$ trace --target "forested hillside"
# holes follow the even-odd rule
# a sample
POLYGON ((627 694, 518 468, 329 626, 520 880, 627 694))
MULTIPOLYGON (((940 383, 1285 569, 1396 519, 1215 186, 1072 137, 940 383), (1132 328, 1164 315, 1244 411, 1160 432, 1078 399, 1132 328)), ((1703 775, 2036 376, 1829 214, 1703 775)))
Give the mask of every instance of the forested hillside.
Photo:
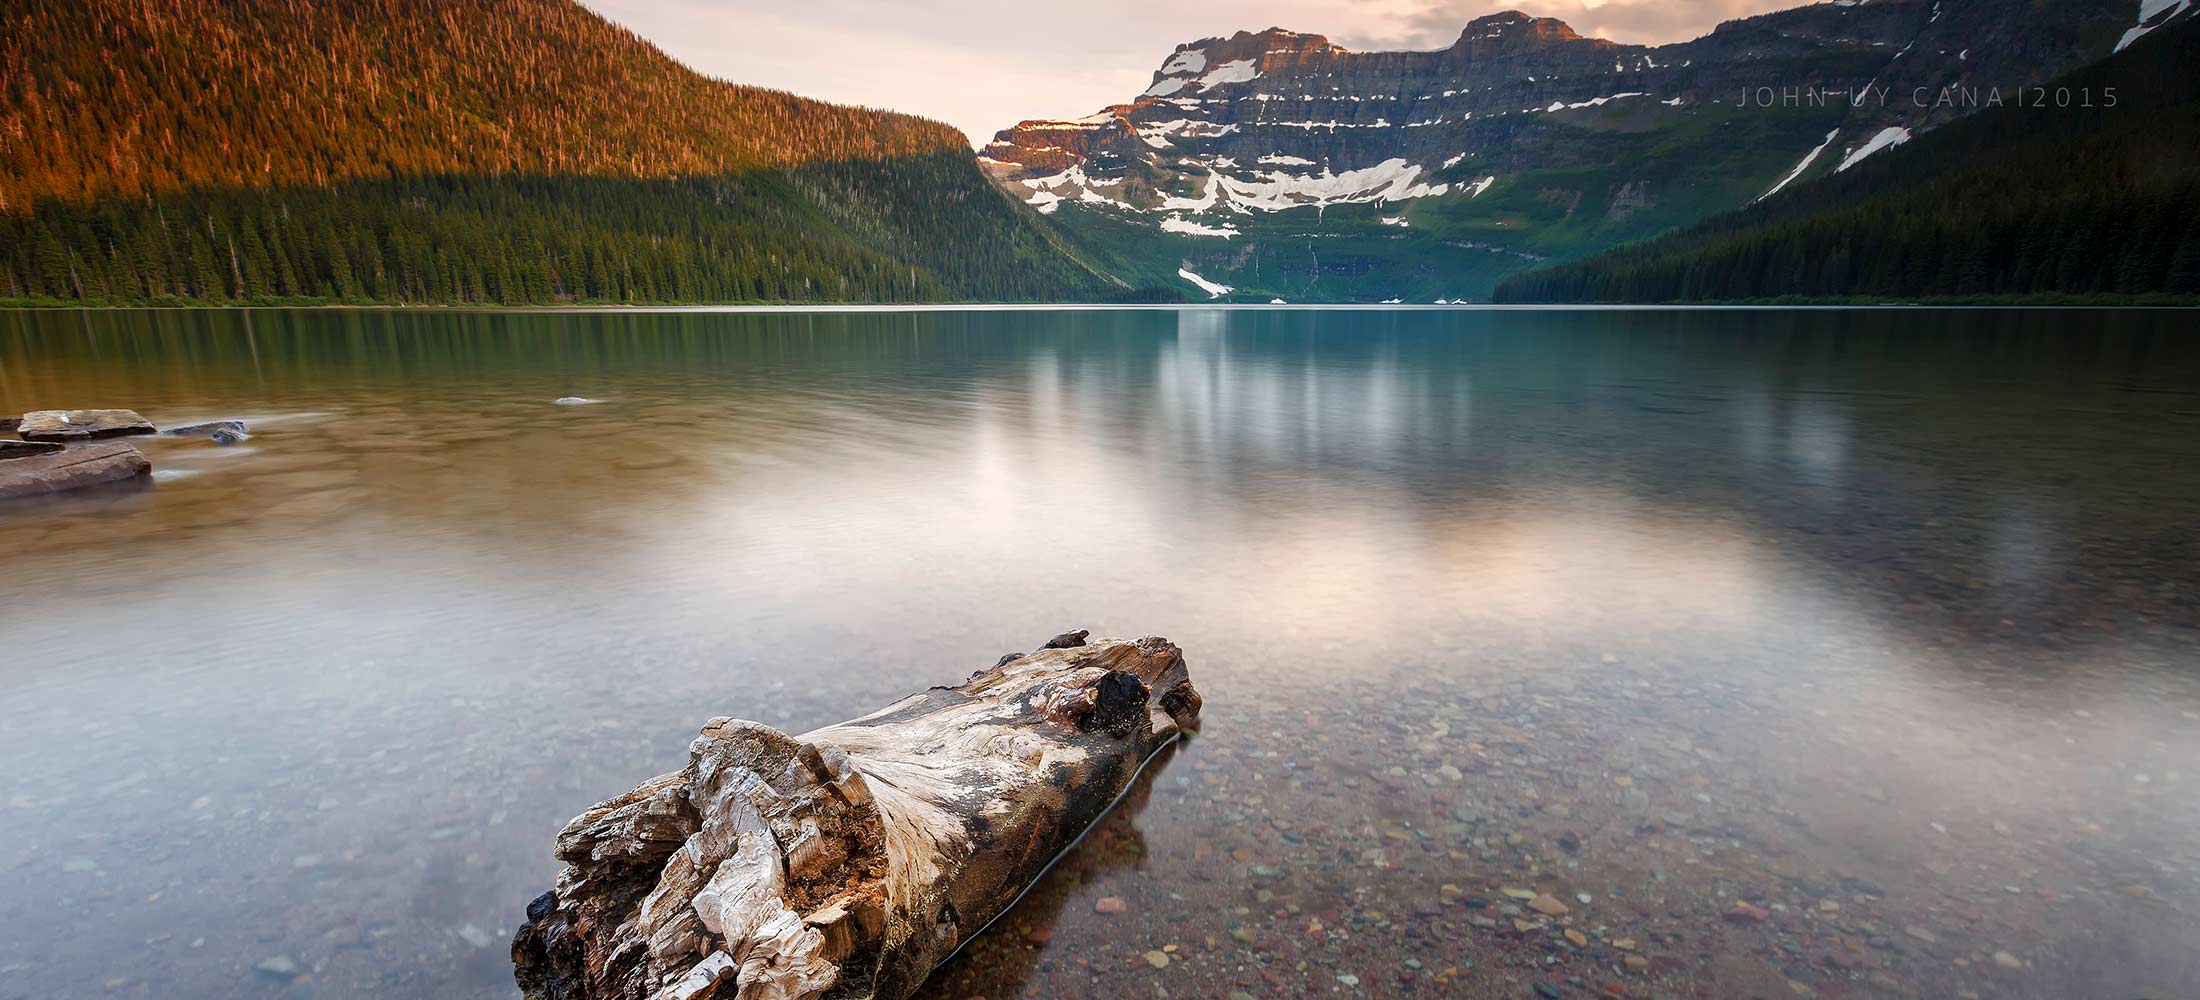
POLYGON ((7 106, 0 110, 0 209, 54 196, 73 201, 220 186, 277 186, 431 174, 572 174, 656 178, 964 148, 965 138, 944 124, 904 115, 832 105, 766 89, 730 85, 698 75, 623 29, 566 0, 49 0, 7 0, 9 26, 0 33, 0 70, 7 82, 7 106))
POLYGON ((700 303, 834 301, 1034 300, 1077 294, 1091 279, 1045 243, 971 172, 966 153, 948 152, 912 159, 846 162, 700 178, 641 180, 583 177, 477 177, 454 175, 267 190, 227 188, 86 206, 49 205, 34 218, 0 217, 0 297, 101 302, 326 300, 352 302, 507 304, 570 302, 700 303))
POLYGON ((2026 93, 2027 106, 1994 108, 1925 135, 1857 167, 1670 236, 1570 264, 1516 276, 1497 288, 1500 302, 1677 302, 1785 299, 2046 299, 2150 301, 2200 297, 2200 95, 2191 88, 2192 67, 2200 66, 2200 17, 2155 31, 2112 59, 2026 93))
POLYGON ((708 80, 570 0, 361 0, 342 4, 233 0, 9 0, 0 6, 0 298, 92 301, 321 299, 420 302, 645 302, 1080 298, 1107 290, 975 170, 962 135, 941 123, 708 80))

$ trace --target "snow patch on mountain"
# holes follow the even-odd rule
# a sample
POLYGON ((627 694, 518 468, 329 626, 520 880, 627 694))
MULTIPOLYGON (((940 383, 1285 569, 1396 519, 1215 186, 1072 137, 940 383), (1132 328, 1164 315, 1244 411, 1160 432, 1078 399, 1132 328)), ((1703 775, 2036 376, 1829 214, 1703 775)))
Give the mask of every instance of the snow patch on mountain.
POLYGON ((1051 121, 1033 121, 1024 123, 1024 127, 1039 130, 1091 130, 1105 127, 1118 120, 1112 111, 1105 111, 1079 119, 1051 121))
POLYGON ((2141 0, 2137 23, 2123 35, 2116 45, 2114 51, 2120 52, 2153 30, 2184 14, 2187 10, 2195 8, 2195 0, 2141 0))
POLYGON ((1171 214, 1161 221, 1160 228, 1165 231, 1194 236, 1212 236, 1227 239, 1240 235, 1240 231, 1232 224, 1225 223, 1221 226, 1212 226, 1171 214))
POLYGON ((1141 136, 1181 137, 1190 139, 1217 138, 1237 132, 1240 126, 1235 123, 1221 124, 1195 119, 1175 119, 1168 121, 1151 123, 1137 130, 1141 136))
MULTIPOLYGON (((1164 193, 1157 208, 1134 204, 1127 194, 1102 190, 1123 188, 1124 178, 1090 177, 1079 163, 1055 174, 1023 179, 1015 182, 1035 193, 1025 198, 1027 204, 1050 214, 1061 200, 1107 205, 1126 211, 1197 215, 1219 210, 1245 214, 1334 205, 1394 202, 1445 195, 1456 185, 1431 181, 1429 169, 1396 156, 1373 166, 1339 172, 1324 168, 1318 173, 1296 173, 1283 169, 1247 170, 1225 157, 1204 161, 1208 171, 1199 176, 1199 194, 1189 197, 1164 193)), ((1492 177, 1458 188, 1472 196, 1486 190, 1496 178, 1492 177)), ((1163 227, 1190 234, 1182 215, 1173 215, 1175 226, 1164 220, 1163 227)), ((1270 165, 1281 164, 1284 157, 1263 158, 1270 165)), ((1179 161, 1188 165, 1200 165, 1200 160, 1179 161)), ((1292 157, 1301 167, 1310 161, 1292 157)), ((1195 235, 1224 235, 1218 232, 1202 232, 1195 235)))
POLYGON ((1602 106, 1612 101, 1649 95, 1639 92, 1625 92, 1572 103, 1557 101, 1542 110, 1549 112, 1555 112, 1563 110, 1577 110, 1592 107, 1602 106))
POLYGON ((1219 205, 1222 188, 1216 179, 1217 175, 1211 174, 1206 178, 1199 198, 1164 197, 1162 211, 1177 211, 1202 212, 1219 205))
POLYGON ((1374 166, 1334 173, 1327 169, 1316 175, 1295 175, 1279 171, 1256 173, 1248 179, 1218 173, 1215 178, 1235 205, 1270 212, 1300 207, 1404 200, 1442 195, 1451 189, 1449 184, 1431 184, 1420 180, 1425 168, 1396 156, 1374 166))
POLYGON ((1850 152, 1836 169, 1836 173, 1844 172, 1878 152, 1907 142, 1912 137, 1909 129, 1897 126, 1889 126, 1876 134, 1862 146, 1850 152))
POLYGON ((1209 294, 1210 298, 1218 298, 1233 291, 1233 287, 1209 281, 1186 268, 1180 268, 1177 273, 1180 277, 1196 286, 1209 294))
POLYGON ((1248 82, 1256 78, 1260 75, 1252 59, 1242 59, 1220 64, 1200 79, 1200 90, 1204 92, 1226 84, 1248 82))
POLYGON ((1123 184, 1122 178, 1097 178, 1089 176, 1084 170, 1082 163, 1077 163, 1054 175, 1028 179, 1022 182, 1027 186, 1036 189, 1050 189, 1073 185, 1086 188, 1116 186, 1123 184))
POLYGON ((1828 133, 1824 141, 1810 152, 1785 176, 1756 200, 1760 201, 1770 197, 1782 190, 1805 172, 1835 139, 1839 133, 1839 128, 1828 133))
POLYGON ((1187 49, 1177 53, 1163 65, 1160 71, 1163 76, 1188 75, 1196 75, 1206 67, 1206 53, 1200 49, 1187 49))

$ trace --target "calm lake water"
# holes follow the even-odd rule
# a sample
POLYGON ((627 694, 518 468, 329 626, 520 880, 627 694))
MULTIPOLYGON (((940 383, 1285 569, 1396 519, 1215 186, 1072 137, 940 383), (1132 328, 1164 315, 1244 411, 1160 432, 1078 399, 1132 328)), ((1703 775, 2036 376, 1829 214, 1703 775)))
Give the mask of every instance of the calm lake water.
POLYGON ((800 730, 858 714, 1074 628, 1177 640, 1207 701, 1205 725, 1012 913, 932 982, 927 1000, 1152 997, 2195 997, 2200 973, 2200 348, 2189 312, 1444 312, 1151 310, 778 314, 494 314, 421 311, 0 312, 0 409, 131 406, 161 424, 242 417, 255 435, 241 446, 141 438, 159 472, 145 489, 0 507, 0 997, 511 997, 508 935, 555 874, 551 838, 574 812, 681 763, 697 725, 724 713, 800 730), (1526 912, 1506 890, 1551 892, 1568 914, 1526 912))

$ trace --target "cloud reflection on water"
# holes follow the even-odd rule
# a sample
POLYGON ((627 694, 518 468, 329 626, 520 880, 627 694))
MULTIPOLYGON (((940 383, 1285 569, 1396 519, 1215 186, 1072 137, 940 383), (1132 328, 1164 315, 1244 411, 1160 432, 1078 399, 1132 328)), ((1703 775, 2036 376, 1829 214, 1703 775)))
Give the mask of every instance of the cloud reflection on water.
MULTIPOLYGON (((452 926, 500 927, 547 878, 546 838, 575 808, 671 764, 699 718, 728 711, 799 729, 840 718, 1069 626, 1167 634, 1189 650, 1214 729, 1156 794, 1191 773, 1244 783, 1344 689, 1395 699, 1323 739, 1305 769, 1342 768, 1424 740, 1420 710, 1443 701, 1460 731, 1521 727, 1520 705, 1563 705, 1611 724, 1537 749, 1638 762, 1684 739, 1720 755, 1665 763, 1678 805, 1707 774, 1723 796, 1763 795, 1809 832, 1789 848, 1801 862, 1887 871, 1938 892, 1981 863, 2115 924, 2121 946, 2092 950, 2051 924, 2000 933, 2065 963, 2031 981, 2166 981, 2200 924, 2098 903, 2142 878, 2172 907, 2190 907, 2200 819, 2182 762, 2200 758, 2195 545, 2200 463, 2190 396, 2200 365, 2172 316, 2060 314, 1184 312, 671 315, 342 312, 0 314, 0 407, 131 404, 152 416, 325 413, 256 426, 251 452, 147 443, 163 467, 196 472, 125 500, 0 512, 0 673, 18 702, 0 749, 27 767, 9 819, 30 831, 0 858, 28 887, 0 902, 0 922, 37 929, 0 954, 48 995, 115 969, 207 996, 269 950, 327 962, 348 993, 416 996, 501 986, 498 966, 452 936, 452 926), (161 945, 118 960, 105 942, 148 940, 179 924, 223 931, 204 951, 161 945), (550 407, 572 394, 617 399, 617 406, 550 407), (273 878, 265 862, 322 859, 273 878)), ((1140 818, 1157 866, 1218 831, 1203 803, 1170 798, 1140 818)), ((1262 793, 1278 815, 1345 808, 1387 821, 1411 799, 1348 785, 1262 793)), ((1616 859, 1592 873, 1619 884, 1642 874, 1616 859)))

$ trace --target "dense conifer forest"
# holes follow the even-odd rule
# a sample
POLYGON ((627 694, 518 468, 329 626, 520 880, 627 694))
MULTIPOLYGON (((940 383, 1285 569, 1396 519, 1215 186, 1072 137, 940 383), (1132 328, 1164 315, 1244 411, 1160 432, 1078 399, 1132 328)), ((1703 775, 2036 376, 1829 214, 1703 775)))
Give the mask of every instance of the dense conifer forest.
POLYGON ((919 158, 833 163, 715 177, 657 180, 450 175, 263 190, 230 188, 79 206, 50 203, 34 216, 0 216, 0 298, 104 303, 300 301, 493 304, 1032 300, 1100 293, 1094 277, 1058 251, 970 168, 968 155, 948 151, 919 158))
POLYGON ((310 300, 461 303, 1003 300, 1096 297, 1110 290, 975 170, 965 136, 942 123, 708 80, 570 0, 368 0, 339 4, 283 0, 15 0, 0 17, 0 299, 106 302, 310 300))
POLYGON ((2190 79, 2200 60, 2200 18, 2154 32, 2117 57, 2025 94, 2026 105, 1986 109, 1838 174, 1663 238, 1508 279, 1495 292, 1499 302, 1691 302, 1771 300, 2174 301, 2200 300, 2200 98, 2190 79))

